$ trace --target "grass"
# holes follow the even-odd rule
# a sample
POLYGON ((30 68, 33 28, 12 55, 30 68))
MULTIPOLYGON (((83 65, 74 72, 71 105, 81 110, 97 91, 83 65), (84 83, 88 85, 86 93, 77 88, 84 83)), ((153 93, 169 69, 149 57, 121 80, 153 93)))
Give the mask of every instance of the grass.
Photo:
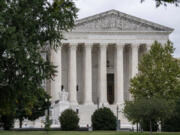
MULTIPOLYGON (((80 131, 81 132, 77 131, 52 131, 48 132, 48 134, 49 135, 149 135, 149 132, 140 133, 130 132, 124 132, 108 131, 92 131, 94 132, 80 131)), ((47 134, 45 131, 0 131, 0 135, 47 135, 47 134)), ((180 135, 180 132, 174 133, 163 132, 161 133, 153 133, 153 135, 180 135)))

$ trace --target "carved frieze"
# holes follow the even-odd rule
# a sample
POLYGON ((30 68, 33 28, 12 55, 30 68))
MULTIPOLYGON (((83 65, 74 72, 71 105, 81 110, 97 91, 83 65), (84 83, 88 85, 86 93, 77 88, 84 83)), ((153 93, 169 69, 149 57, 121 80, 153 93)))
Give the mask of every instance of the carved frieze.
POLYGON ((172 31, 173 29, 160 25, 147 21, 142 19, 125 14, 115 10, 110 10, 110 11, 93 16, 77 21, 76 26, 74 29, 74 31, 113 31, 172 31))

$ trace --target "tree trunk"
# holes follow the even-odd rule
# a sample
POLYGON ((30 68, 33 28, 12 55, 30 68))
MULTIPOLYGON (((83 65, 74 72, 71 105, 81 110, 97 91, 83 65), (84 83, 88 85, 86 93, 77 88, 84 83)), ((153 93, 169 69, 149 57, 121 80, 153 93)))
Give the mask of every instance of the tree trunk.
POLYGON ((139 131, 138 122, 136 125, 137 130, 136 128, 137 132, 139 131))
POLYGON ((22 128, 23 120, 21 117, 19 120, 19 128, 22 128))
POLYGON ((150 119, 150 135, 152 135, 152 121, 150 119))

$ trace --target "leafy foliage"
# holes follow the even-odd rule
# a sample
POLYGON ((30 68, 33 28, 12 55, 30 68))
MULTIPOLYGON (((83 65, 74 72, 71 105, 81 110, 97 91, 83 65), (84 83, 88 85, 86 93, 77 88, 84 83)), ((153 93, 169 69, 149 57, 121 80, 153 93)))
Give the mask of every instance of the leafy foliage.
POLYGON ((146 120, 151 121, 149 120, 159 121, 164 118, 169 118, 172 113, 174 108, 172 103, 171 102, 159 97, 160 98, 155 98, 153 97, 148 99, 146 98, 142 98, 137 100, 131 101, 126 101, 124 111, 125 115, 128 119, 134 123, 140 122, 142 120, 146 120))
POLYGON ((108 108, 105 107, 98 109, 94 112, 92 116, 91 115, 92 126, 94 130, 115 130, 116 128, 116 118, 112 111, 108 108))
POLYGON ((179 98, 176 102, 175 111, 174 109, 173 116, 170 118, 166 119, 162 121, 162 129, 163 131, 172 132, 179 132, 180 130, 180 102, 179 98))
MULTIPOLYGON (((154 0, 156 3, 156 7, 159 7, 161 5, 167 6, 167 4, 175 4, 173 5, 178 6, 180 2, 179 0, 154 0)), ((145 1, 146 0, 141 0, 141 2, 145 1)))
POLYGON ((171 117, 173 113, 173 108, 174 110, 173 104, 165 99, 158 97, 160 98, 156 98, 152 97, 153 98, 143 98, 132 101, 126 101, 124 111, 125 116, 131 121, 134 123, 141 123, 145 121, 148 121, 151 133, 152 131, 152 122, 158 123, 157 122, 162 120, 163 119, 171 117))
POLYGON ((13 128, 14 122, 14 117, 11 115, 3 115, 1 116, 0 117, 0 127, 3 127, 4 130, 11 130, 9 129, 13 128))
POLYGON ((45 89, 41 89, 34 91, 34 93, 30 93, 33 95, 25 97, 23 96, 19 97, 17 101, 17 107, 15 115, 18 120, 19 118, 20 124, 20 129, 22 126, 22 122, 24 119, 28 119, 33 121, 39 118, 40 117, 45 115, 45 111, 49 108, 51 104, 49 100, 50 98, 50 96, 46 93, 47 92, 43 90, 45 89), (34 104, 31 111, 27 111, 30 105, 31 108, 31 104, 32 100, 33 100, 34 100, 34 104), (32 98, 33 96, 33 99, 32 98))
POLYGON ((61 129, 64 130, 74 130, 78 129, 79 125, 78 127, 79 119, 79 118, 76 112, 71 109, 68 109, 64 111, 59 118, 59 120, 61 124, 61 129))
POLYGON ((17 112, 18 117, 25 114, 29 116, 36 111, 37 108, 39 108, 38 103, 42 102, 47 98, 43 97, 39 100, 36 93, 42 93, 43 88, 41 84, 46 79, 52 79, 56 72, 55 70, 55 66, 51 64, 49 60, 45 61, 41 56, 42 50, 49 52, 50 49, 56 49, 60 45, 60 41, 64 38, 62 32, 69 31, 74 25, 75 20, 77 12, 78 11, 74 4, 71 0, 55 0, 51 1, 47 0, 1 0, 0 3, 0 57, 0 115, 14 115, 14 112, 17 112))
POLYGON ((152 46, 150 51, 144 55, 140 61, 139 66, 139 73, 135 77, 131 79, 130 91, 135 101, 127 101, 125 104, 124 113, 127 118, 134 123, 137 123, 145 121, 149 121, 149 126, 152 132, 152 122, 156 122, 164 120, 169 118, 172 116, 175 105, 175 100, 179 99, 180 93, 180 65, 179 61, 172 56, 174 49, 171 43, 167 42, 164 46, 157 42, 155 42, 152 46))
POLYGON ((167 99, 177 99, 180 95, 180 65, 179 61, 172 56, 174 49, 171 43, 169 42, 163 46, 160 43, 156 42, 152 45, 150 52, 144 55, 140 61, 139 66, 139 74, 136 76, 131 80, 131 84, 130 91, 135 99, 142 98, 161 97, 167 99))
MULTIPOLYGON (((140 123, 141 127, 143 130, 144 131, 150 131, 150 128, 149 121, 145 120, 142 120, 140 123)), ((158 123, 156 121, 152 121, 152 131, 157 131, 158 129, 158 123)))

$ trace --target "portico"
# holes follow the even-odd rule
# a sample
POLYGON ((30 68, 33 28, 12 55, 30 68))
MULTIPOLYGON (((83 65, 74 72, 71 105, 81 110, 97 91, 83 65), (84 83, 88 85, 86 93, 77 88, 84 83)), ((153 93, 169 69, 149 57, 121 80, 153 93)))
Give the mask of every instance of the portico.
MULTIPOLYGON (((69 102, 75 105, 79 104, 83 104, 88 105, 96 104, 98 99, 99 104, 109 104, 107 100, 107 76, 108 72, 114 75, 114 101, 112 104, 123 104, 125 99, 126 101, 131 97, 126 97, 126 99, 124 97, 125 92, 124 91, 124 68, 127 68, 129 73, 131 73, 129 77, 135 76, 138 72, 138 64, 139 48, 143 45, 146 52, 147 48, 147 45, 142 43, 112 43, 66 43, 59 47, 57 52, 55 53, 58 58, 56 60, 54 56, 54 65, 58 64, 58 73, 54 80, 58 82, 57 85, 61 85, 54 91, 54 97, 56 97, 58 92, 60 92, 60 88, 64 87, 68 91, 69 95, 69 102), (67 61, 68 65, 68 70, 67 68, 68 73, 63 73, 69 75, 65 78, 69 78, 67 83, 62 82, 61 76, 63 71, 62 68, 63 64, 61 62, 62 56, 62 52, 65 48, 67 52, 68 57, 67 61), (96 80, 98 84, 97 87, 98 90, 96 91, 97 99, 93 101, 93 76, 97 76, 96 80), (124 64, 124 55, 127 55, 124 49, 129 47, 129 52, 128 57, 132 57, 132 61, 128 63, 128 66, 124 64), (80 49, 82 54, 82 60, 80 65, 77 60, 78 55, 80 49), (96 74, 93 74, 93 68, 96 66, 92 64, 95 62, 92 60, 98 61, 96 74), (79 87, 78 75, 81 75, 83 82, 79 85, 84 85, 79 87), (93 59, 93 52, 96 48, 97 57, 93 59), (84 97, 83 99, 78 101, 78 96, 84 97), (111 57, 113 54, 113 58, 107 56, 107 53, 110 53, 111 57), (113 51, 108 52, 109 48, 113 51), (81 66, 80 73, 78 68, 81 66), (79 90, 82 92, 78 95, 79 90)), ((139 52, 142 53, 144 52, 139 52)))
MULTIPOLYGON (((132 16, 120 12, 115 10, 111 10, 106 12, 93 16, 78 20, 74 29, 70 32, 64 34, 66 40, 63 40, 61 46, 55 51, 51 51, 51 60, 57 67, 57 73, 50 85, 51 87, 50 91, 52 98, 52 103, 56 105, 57 101, 61 101, 60 96, 62 91, 66 91, 68 94, 68 99, 67 101, 72 109, 77 110, 80 118, 80 126, 86 126, 87 124, 91 125, 91 115, 98 107, 107 106, 115 113, 117 106, 122 110, 125 100, 132 100, 132 97, 129 92, 130 80, 133 77, 138 73, 138 63, 144 53, 147 53, 154 40, 164 44, 168 39, 172 29, 158 24, 154 23, 132 16)), ((123 115, 124 114, 120 113, 121 126, 131 128, 132 126, 123 115)))

